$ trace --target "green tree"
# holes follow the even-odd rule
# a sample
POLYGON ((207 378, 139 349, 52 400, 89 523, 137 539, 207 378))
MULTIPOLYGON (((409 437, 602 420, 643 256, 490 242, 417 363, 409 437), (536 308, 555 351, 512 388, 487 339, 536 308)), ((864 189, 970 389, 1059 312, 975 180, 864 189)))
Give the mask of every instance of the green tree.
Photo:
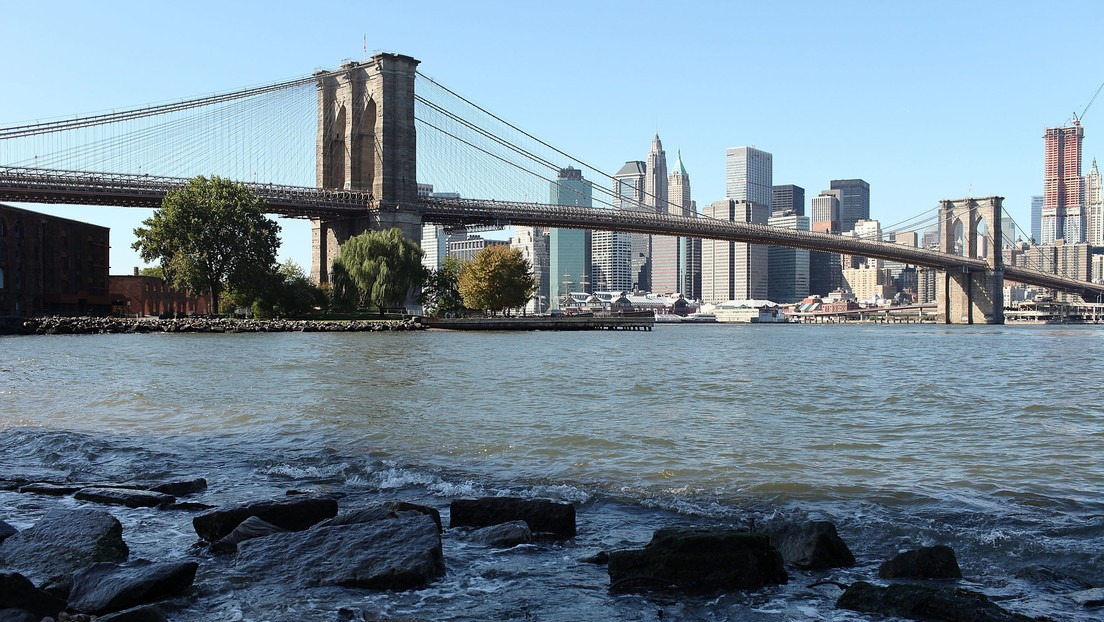
POLYGON ((424 281, 425 270, 422 263, 423 252, 418 244, 404 237, 398 227, 386 231, 369 231, 350 238, 343 244, 331 270, 333 297, 338 306, 355 309, 376 306, 382 316, 388 306, 401 306, 412 288, 424 281))
POLYGON ((263 276, 271 272, 279 245, 279 225, 264 215, 265 203, 243 184, 217 177, 207 178, 201 176, 191 179, 187 186, 167 193, 160 209, 133 231, 137 239, 132 246, 146 262, 159 261, 165 278, 174 287, 197 292, 210 291, 213 309, 219 309, 219 297, 228 286, 239 292, 251 292, 263 276))
POLYGON ((317 307, 323 307, 327 302, 325 293, 311 281, 302 268, 295 262, 289 259, 278 266, 277 273, 279 280, 279 285, 275 305, 275 312, 287 316, 297 316, 309 313, 317 307))
POLYGON ((459 278, 459 290, 465 306, 469 308, 497 311, 507 314, 509 309, 525 306, 537 288, 537 282, 532 274, 530 265, 519 249, 512 249, 505 245, 486 246, 469 262, 464 265, 459 278))
POLYGON ((459 289, 459 277, 464 263, 456 257, 447 257, 440 268, 429 271, 422 286, 422 291, 419 297, 419 301, 425 308, 428 314, 439 317, 448 314, 455 314, 463 310, 464 306, 459 289))

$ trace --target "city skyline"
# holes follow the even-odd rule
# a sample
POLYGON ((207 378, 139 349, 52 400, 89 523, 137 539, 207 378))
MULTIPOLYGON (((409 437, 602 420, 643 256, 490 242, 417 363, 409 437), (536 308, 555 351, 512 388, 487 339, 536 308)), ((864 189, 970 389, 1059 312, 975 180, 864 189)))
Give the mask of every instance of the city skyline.
MULTIPOLYGON (((609 171, 644 154, 647 137, 659 130, 669 151, 678 151, 695 180, 695 200, 702 206, 724 197, 724 151, 745 144, 774 153, 774 181, 808 188, 811 197, 833 179, 862 178, 872 185, 871 216, 890 224, 934 208, 940 199, 999 194, 1022 229, 1029 229, 1030 197, 1042 194, 1043 159, 1039 141, 1045 127, 1063 126, 1088 103, 1102 80, 1076 63, 1053 64, 1053 57, 1093 60, 1093 25, 1104 16, 1104 6, 1078 7, 1079 19, 1060 27, 1049 19, 1051 8, 994 3, 901 5, 795 3, 785 7, 702 2, 669 15, 659 3, 611 4, 559 3, 555 8, 497 3, 458 6, 442 2, 422 2, 416 8, 381 5, 366 11, 354 3, 327 5, 326 15, 341 16, 320 33, 305 32, 300 25, 320 18, 317 7, 292 5, 273 12, 252 4, 198 4, 195 11, 169 16, 167 7, 121 2, 109 14, 94 6, 62 2, 48 20, 28 5, 11 5, 0 30, 17 54, 0 72, 4 84, 32 87, 0 103, 0 124, 140 106, 300 76, 382 48, 421 59, 423 71, 536 135, 609 171), (695 34, 676 43, 674 53, 656 54, 635 65, 622 62, 632 34, 657 27, 695 34), (663 74, 669 92, 687 95, 623 105, 624 84, 663 74), (733 23, 754 24, 740 32, 748 47, 766 50, 753 58, 738 58, 720 44, 733 23), (774 85, 760 97, 748 97, 739 86, 746 81, 774 85), (847 89, 822 90, 845 67, 851 76, 847 89), (743 80, 725 80, 727 64, 741 62, 743 80), (554 80, 567 80, 563 98, 547 97, 554 80), (1047 40, 1046 49, 1010 44, 1022 40, 1047 40), (1002 29, 990 29, 992 12, 1000 10, 1002 29), (608 29, 614 15, 621 27, 608 29), (615 66, 619 80, 608 79, 615 66)), ((132 230, 150 210, 36 205, 33 209, 112 227, 112 272, 125 273, 136 263, 129 245, 132 230)), ((309 264, 309 230, 301 221, 284 221, 282 257, 309 264)), ((1085 163, 1100 155, 1104 111, 1089 108, 1083 122, 1085 163)))

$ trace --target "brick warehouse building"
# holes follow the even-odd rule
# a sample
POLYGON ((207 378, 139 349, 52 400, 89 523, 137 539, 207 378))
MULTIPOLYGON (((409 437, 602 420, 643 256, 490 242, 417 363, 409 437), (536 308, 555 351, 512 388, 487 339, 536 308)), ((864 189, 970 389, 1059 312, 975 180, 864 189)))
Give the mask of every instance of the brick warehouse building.
POLYGON ((110 276, 110 289, 113 301, 113 311, 115 315, 136 316, 185 315, 204 315, 212 313, 210 294, 194 295, 184 291, 173 289, 160 277, 142 275, 135 267, 133 275, 110 276))
POLYGON ((108 228, 0 204, 0 316, 27 317, 37 315, 108 315, 111 311, 111 296, 109 290, 109 232, 108 228))

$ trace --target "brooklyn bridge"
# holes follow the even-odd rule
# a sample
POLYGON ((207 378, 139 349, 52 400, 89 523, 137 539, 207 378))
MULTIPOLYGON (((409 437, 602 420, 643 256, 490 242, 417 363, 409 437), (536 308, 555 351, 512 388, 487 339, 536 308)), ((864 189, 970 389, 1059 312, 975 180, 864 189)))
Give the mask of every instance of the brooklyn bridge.
POLYGON ((979 234, 988 236, 991 249, 1002 249, 1001 197, 987 197, 939 201, 940 249, 934 250, 858 238, 707 218, 620 209, 596 196, 596 206, 552 205, 530 200, 545 194, 560 169, 571 166, 585 170, 593 180, 612 177, 516 127, 421 73, 414 58, 387 53, 293 80, 174 103, 0 129, 0 201, 156 208, 169 190, 183 186, 193 175, 217 175, 245 182, 266 201, 272 214, 311 220, 313 241, 312 275, 326 282, 328 268, 344 241, 365 230, 398 227, 410 238, 420 240, 422 223, 501 226, 518 225, 632 232, 774 245, 882 259, 940 269, 936 292, 940 319, 947 323, 1003 323, 1003 289, 1005 280, 1076 293, 1093 300, 1104 293, 1104 286, 1037 270, 1005 265, 999 250, 982 257, 976 243, 979 234), (424 180, 478 198, 442 198, 419 196, 417 183, 424 180))

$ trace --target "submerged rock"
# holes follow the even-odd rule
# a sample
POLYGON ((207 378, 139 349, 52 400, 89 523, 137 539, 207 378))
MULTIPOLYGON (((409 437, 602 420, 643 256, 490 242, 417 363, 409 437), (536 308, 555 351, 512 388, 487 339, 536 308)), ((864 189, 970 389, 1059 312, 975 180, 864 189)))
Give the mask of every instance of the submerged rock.
POLYGON ((190 480, 182 480, 158 483, 149 486, 148 490, 178 497, 185 496, 206 490, 207 486, 207 482, 205 478, 197 478, 190 480))
POLYGON ((319 525, 305 531, 276 534, 247 540, 239 544, 235 567, 243 576, 257 580, 282 582, 290 579, 304 586, 339 586, 397 590, 420 588, 444 574, 445 568, 440 534, 430 516, 411 513, 397 519, 324 526, 319 525))
POLYGON ((880 578, 935 579, 955 579, 963 578, 954 552, 949 546, 937 545, 932 547, 923 547, 919 549, 904 552, 885 562, 880 566, 878 574, 880 578))
POLYGON ((482 528, 475 530, 469 534, 469 538, 474 541, 488 546, 500 548, 511 548, 518 545, 532 542, 532 533, 525 521, 512 521, 509 522, 482 528))
POLYGON ((286 532, 287 530, 269 523, 255 516, 251 516, 243 521, 227 535, 212 545, 212 549, 219 552, 236 552, 238 545, 248 539, 286 532))
POLYGON ((87 486, 84 484, 62 484, 46 482, 36 482, 23 485, 19 487, 19 493, 30 493, 54 496, 68 496, 87 486))
POLYGON ((772 545, 779 551, 786 562, 803 569, 823 569, 853 566, 856 560, 845 542, 839 537, 835 525, 826 521, 810 521, 805 523, 788 525, 776 532, 770 534, 772 545))
POLYGON ((130 552, 122 537, 122 525, 111 514, 97 509, 56 510, 50 511, 35 525, 12 536, 0 543, 0 566, 21 573, 38 585, 60 576, 66 575, 97 562, 124 562, 130 552))
POLYGON ((146 490, 141 490, 118 488, 89 487, 77 491, 74 495, 76 499, 106 504, 123 505, 130 508, 147 507, 156 507, 170 504, 176 501, 175 497, 163 493, 146 490))
POLYGON ((1030 622, 1033 618, 1009 612, 992 602, 983 594, 950 586, 923 584, 892 584, 884 588, 860 581, 851 585, 837 600, 836 607, 842 609, 926 621, 957 622, 1030 622))
POLYGON ((1071 598, 1076 602, 1083 607, 1090 608, 1104 607, 1104 588, 1094 588, 1080 591, 1070 594, 1071 598))
POLYGON ((564 538, 574 537, 576 533, 576 518, 574 505, 569 503, 560 503, 544 499, 527 499, 508 497, 486 497, 477 499, 459 499, 452 502, 450 508, 450 526, 486 527, 517 520, 525 521, 533 533, 546 532, 564 538))
POLYGON ((295 496, 272 500, 257 502, 226 508, 217 508, 193 517, 193 526, 197 534, 203 539, 209 542, 215 542, 223 538, 248 517, 255 516, 271 524, 290 531, 301 531, 337 514, 339 504, 333 499, 328 497, 306 496, 295 496))
POLYGON ((41 618, 47 616, 55 616, 61 611, 65 609, 65 601, 37 588, 30 580, 20 574, 12 572, 2 572, 0 576, 0 610, 11 609, 24 611, 37 617, 32 618, 37 622, 41 618))
POLYGON ((97 617, 95 622, 166 622, 167 619, 165 613, 156 605, 143 605, 117 612, 97 617))
POLYGON ((642 549, 609 552, 608 569, 612 592, 643 591, 661 589, 673 589, 686 592, 708 592, 756 589, 766 585, 787 583, 788 578, 782 557, 771 545, 768 535, 738 531, 730 528, 666 528, 655 531, 652 540, 642 549))
POLYGON ((119 611, 140 605, 148 604, 185 594, 193 584, 198 565, 194 562, 153 562, 146 560, 136 560, 126 564, 98 563, 75 573, 69 599, 69 608, 84 613, 101 614, 119 611))

